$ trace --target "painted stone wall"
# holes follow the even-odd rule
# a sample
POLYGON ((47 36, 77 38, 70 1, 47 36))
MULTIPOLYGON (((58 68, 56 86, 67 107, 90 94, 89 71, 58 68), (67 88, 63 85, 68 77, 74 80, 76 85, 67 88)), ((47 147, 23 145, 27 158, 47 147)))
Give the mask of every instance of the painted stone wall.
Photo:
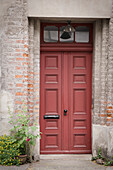
POLYGON ((110 20, 103 19, 105 20, 96 21, 95 26, 95 32, 94 51, 93 72, 93 91, 94 107, 92 110, 93 115, 92 118, 92 123, 93 121, 92 128, 92 147, 93 155, 95 156, 99 148, 100 147, 101 147, 103 155, 109 157, 113 156, 113 92, 113 42, 113 19, 112 16, 110 20))
POLYGON ((45 17, 49 19, 50 17, 59 18, 69 18, 74 19, 75 17, 78 18, 110 18, 111 14, 112 0, 84 0, 80 1, 76 0, 53 0, 28 0, 28 13, 29 17, 45 17))
MULTIPOLYGON (((28 87, 29 85, 28 92, 28 109, 31 116, 32 120, 36 120, 37 122, 38 131, 40 130, 39 121, 39 114, 40 90, 40 21, 38 19, 34 19, 30 18, 29 21, 29 59, 28 74, 29 82, 28 87), (30 104, 33 103, 33 106, 30 104)), ((34 157, 35 160, 39 160, 40 150, 40 141, 41 140, 37 139, 35 148, 34 157)))

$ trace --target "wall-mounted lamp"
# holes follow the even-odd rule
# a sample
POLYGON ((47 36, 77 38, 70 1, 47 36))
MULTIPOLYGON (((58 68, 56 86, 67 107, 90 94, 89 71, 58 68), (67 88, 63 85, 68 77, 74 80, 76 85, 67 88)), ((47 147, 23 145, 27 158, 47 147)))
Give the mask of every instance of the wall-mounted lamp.
POLYGON ((63 32, 60 38, 65 39, 67 39, 71 38, 71 35, 74 31, 75 32, 74 26, 73 28, 70 24, 71 22, 72 21, 68 21, 67 20, 68 24, 63 30, 63 32))

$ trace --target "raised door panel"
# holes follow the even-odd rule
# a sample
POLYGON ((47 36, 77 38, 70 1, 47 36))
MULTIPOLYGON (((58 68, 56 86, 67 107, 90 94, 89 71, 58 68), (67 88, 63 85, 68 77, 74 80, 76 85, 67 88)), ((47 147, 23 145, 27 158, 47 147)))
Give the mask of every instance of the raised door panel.
POLYGON ((77 88, 79 89, 74 89, 73 92, 73 108, 74 114, 83 114, 84 113, 85 115, 86 109, 86 90, 85 89, 81 89, 77 88))
POLYGON ((45 92, 45 105, 46 103, 45 108, 46 109, 45 112, 46 110, 45 114, 54 114, 52 113, 57 114, 58 112, 58 89, 46 89, 45 92))

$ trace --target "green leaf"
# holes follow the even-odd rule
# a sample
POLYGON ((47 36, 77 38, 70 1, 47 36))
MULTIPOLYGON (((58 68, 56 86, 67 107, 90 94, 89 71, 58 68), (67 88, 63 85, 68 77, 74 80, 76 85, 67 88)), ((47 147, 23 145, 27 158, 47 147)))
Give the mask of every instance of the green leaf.
POLYGON ((37 127, 33 126, 31 126, 31 129, 34 131, 38 130, 37 129, 37 127))

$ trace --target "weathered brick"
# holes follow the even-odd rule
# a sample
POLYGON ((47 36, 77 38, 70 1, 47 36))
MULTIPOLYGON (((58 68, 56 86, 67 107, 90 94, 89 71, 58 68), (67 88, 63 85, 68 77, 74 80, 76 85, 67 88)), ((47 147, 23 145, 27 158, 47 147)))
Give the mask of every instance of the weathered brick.
POLYGON ((23 56, 24 57, 28 57, 28 54, 24 53, 23 56))
POLYGON ((15 75, 15 78, 22 78, 24 76, 22 75, 15 75))
POLYGON ((21 101, 15 101, 15 104, 19 104, 20 105, 24 103, 21 101))
POLYGON ((16 84, 16 87, 23 87, 23 86, 22 82, 21 84, 16 84))
POLYGON ((28 84, 28 88, 31 87, 32 89, 33 85, 34 84, 28 84))
POLYGON ((24 58, 16 58, 17 61, 24 61, 24 58))
POLYGON ((16 52, 20 52, 20 49, 16 49, 15 48, 16 52))
POLYGON ((23 93, 21 92, 16 92, 16 96, 23 96, 23 93))

